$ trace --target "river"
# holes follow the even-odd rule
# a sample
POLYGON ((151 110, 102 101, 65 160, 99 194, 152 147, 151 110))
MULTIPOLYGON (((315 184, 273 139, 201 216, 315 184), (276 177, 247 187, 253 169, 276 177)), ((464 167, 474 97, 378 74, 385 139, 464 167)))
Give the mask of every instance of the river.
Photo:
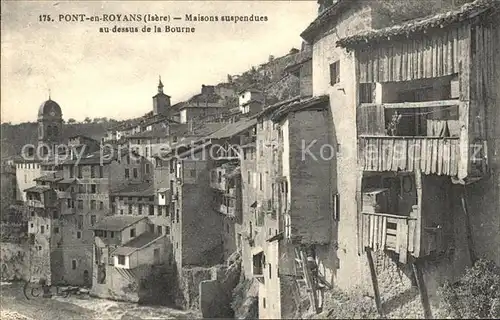
POLYGON ((103 320, 111 320, 120 319, 124 320, 159 319, 186 319, 201 318, 199 312, 178 310, 160 306, 144 306, 133 303, 119 302, 95 298, 84 295, 73 295, 65 298, 58 296, 51 298, 36 298, 30 297, 30 301, 23 295, 23 282, 8 283, 2 282, 0 286, 0 307, 2 312, 0 318, 3 320, 46 320, 88 319, 103 320))

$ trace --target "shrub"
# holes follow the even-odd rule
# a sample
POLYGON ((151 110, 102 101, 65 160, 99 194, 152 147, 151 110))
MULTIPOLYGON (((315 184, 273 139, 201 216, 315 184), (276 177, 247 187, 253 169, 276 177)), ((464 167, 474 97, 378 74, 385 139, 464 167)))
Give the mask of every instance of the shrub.
POLYGON ((454 318, 500 318, 500 270, 493 262, 486 260, 478 260, 473 267, 467 269, 462 278, 457 283, 446 283, 437 291, 443 303, 443 308, 454 318))

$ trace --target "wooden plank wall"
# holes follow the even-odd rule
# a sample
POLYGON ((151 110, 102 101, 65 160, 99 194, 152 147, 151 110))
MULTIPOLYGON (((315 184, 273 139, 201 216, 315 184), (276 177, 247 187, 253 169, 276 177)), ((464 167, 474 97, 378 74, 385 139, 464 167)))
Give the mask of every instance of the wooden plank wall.
POLYGON ((383 105, 369 105, 357 109, 357 127, 359 135, 367 134, 372 135, 386 135, 385 124, 385 114, 383 105))
MULTIPOLYGON (((487 126, 489 114, 494 114, 491 110, 496 107, 495 96, 496 85, 495 76, 495 59, 498 59, 495 48, 500 40, 495 32, 496 27, 498 30, 498 25, 494 25, 490 20, 483 23, 476 23, 471 30, 471 35, 474 45, 471 54, 470 79, 470 112, 469 135, 469 144, 480 143, 486 139, 489 128, 487 126)), ((476 148, 469 148, 469 159, 471 159, 476 148)), ((483 164, 483 173, 486 169, 486 163, 483 164)), ((496 18, 500 18, 499 14, 496 18)))
POLYGON ((455 138, 430 138, 408 137, 403 138, 399 137, 362 137, 359 139, 360 151, 360 161, 364 171, 374 171, 378 172, 389 171, 408 171, 412 172, 418 170, 426 174, 432 174, 453 176, 457 176, 460 159, 460 149, 459 140, 455 138))
POLYGON ((455 74, 459 72, 461 48, 462 29, 456 28, 426 34, 421 36, 408 39, 405 41, 392 41, 389 46, 375 46, 361 49, 358 54, 358 67, 360 71, 360 83, 367 83, 401 81, 408 81, 417 79, 437 77, 445 76, 455 74))

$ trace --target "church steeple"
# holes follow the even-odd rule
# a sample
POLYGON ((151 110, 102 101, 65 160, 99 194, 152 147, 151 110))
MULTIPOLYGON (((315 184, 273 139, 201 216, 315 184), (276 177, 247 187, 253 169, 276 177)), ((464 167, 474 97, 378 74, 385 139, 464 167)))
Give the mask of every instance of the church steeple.
POLYGON ((159 93, 163 93, 163 87, 164 87, 162 82, 161 80, 161 76, 159 76, 158 92, 159 93))
POLYGON ((153 114, 156 115, 161 114, 165 115, 169 112, 170 102, 170 96, 166 95, 163 90, 164 86, 161 80, 161 76, 159 76, 158 89, 158 93, 154 96, 153 97, 153 114))

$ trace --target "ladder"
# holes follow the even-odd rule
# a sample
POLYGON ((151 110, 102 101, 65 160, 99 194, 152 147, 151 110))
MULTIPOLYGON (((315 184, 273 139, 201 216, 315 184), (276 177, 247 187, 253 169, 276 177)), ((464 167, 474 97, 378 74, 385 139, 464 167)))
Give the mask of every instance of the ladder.
POLYGON ((307 259, 303 249, 301 248, 295 247, 295 261, 296 281, 300 288, 306 287, 306 290, 308 293, 311 304, 313 307, 316 313, 322 312, 319 310, 321 309, 318 303, 318 287, 316 281, 313 277, 310 269, 307 263, 307 259))

